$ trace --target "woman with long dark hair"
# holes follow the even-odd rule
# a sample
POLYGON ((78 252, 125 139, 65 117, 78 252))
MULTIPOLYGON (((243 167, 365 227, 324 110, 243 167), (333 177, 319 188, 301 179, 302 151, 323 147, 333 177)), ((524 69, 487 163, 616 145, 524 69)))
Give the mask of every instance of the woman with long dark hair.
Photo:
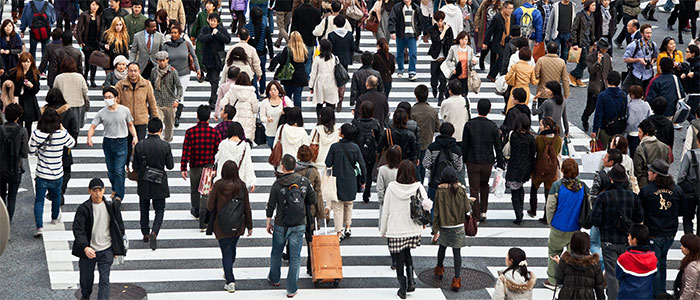
POLYGON ((314 144, 318 145, 318 155, 315 161, 315 164, 320 172, 325 170, 325 159, 332 144, 338 142, 339 138, 340 125, 336 124, 336 118, 335 113, 332 108, 326 107, 321 109, 318 115, 318 121, 316 127, 312 130, 310 135, 311 137, 310 144, 314 144))
POLYGON ((285 94, 285 90, 277 80, 273 80, 268 83, 265 94, 266 96, 260 105, 260 118, 265 127, 265 132, 268 146, 272 149, 274 146, 274 136, 278 127, 281 116, 284 114, 284 109, 288 107, 293 107, 293 101, 285 94))
POLYGON ((431 209, 433 203, 428 197, 422 183, 417 181, 415 163, 405 160, 399 164, 396 181, 388 184, 384 198, 384 206, 382 212, 380 226, 380 236, 388 238, 388 246, 390 253, 396 254, 396 272, 400 287, 396 295, 405 300, 406 293, 415 291, 415 282, 413 276, 414 270, 411 249, 420 246, 422 230, 424 226, 416 224, 411 218, 411 197, 418 197, 422 199, 422 208, 427 211, 431 209), (406 269, 404 274, 404 265, 406 269))
MULTIPOLYGON (((252 193, 255 189, 256 177, 253 164, 251 159, 252 155, 250 144, 245 141, 244 136, 244 130, 239 122, 233 122, 228 126, 227 133, 227 138, 221 141, 219 145, 218 150, 215 156, 215 164, 218 170, 221 170, 224 163, 228 161, 235 161, 239 169, 239 176, 252 193)), ((223 174, 218 172, 214 180, 221 179, 223 174)))
POLYGON ((674 292, 677 299, 688 300, 700 298, 700 237, 693 234, 686 234, 680 238, 681 251, 684 255, 679 268, 679 272, 674 283, 674 292))
POLYGON ((14 68, 10 70, 5 79, 13 82, 15 87, 14 96, 18 97, 19 104, 23 107, 24 111, 23 117, 20 121, 24 122, 24 126, 30 134, 32 131, 32 122, 36 121, 40 118, 40 113, 37 98, 36 96, 40 89, 39 82, 39 73, 33 57, 27 52, 22 52, 19 57, 19 64, 14 68))
POLYGON ((560 129, 565 129, 560 134, 561 137, 568 137, 569 133, 569 125, 566 110, 566 104, 563 97, 561 85, 556 81, 550 81, 545 84, 545 95, 541 95, 545 98, 549 98, 542 103, 539 107, 536 107, 533 101, 532 115, 540 115, 541 118, 551 117, 560 129))
POLYGON ((84 124, 86 111, 89 110, 90 104, 88 96, 88 87, 86 81, 78 71, 78 66, 75 60, 71 59, 64 59, 61 63, 61 73, 55 77, 53 87, 59 90, 66 102, 77 119, 79 128, 81 128, 84 124))
POLYGON ((235 278, 233 272, 233 266, 236 256, 236 249, 239 238, 244 234, 247 228, 247 236, 251 236, 253 227, 251 209, 248 191, 245 184, 239 177, 238 167, 235 161, 229 160, 224 163, 223 167, 219 171, 221 174, 221 179, 215 182, 209 196, 208 209, 212 214, 213 220, 209 222, 206 234, 210 236, 213 232, 219 244, 222 254, 222 263, 226 282, 224 289, 229 292, 235 292, 235 278), (222 211, 228 203, 234 199, 237 201, 242 201, 244 209, 244 220, 240 220, 242 225, 238 228, 234 228, 234 232, 225 232, 219 227, 218 212, 222 211))
POLYGON ((89 5, 89 10, 85 11, 79 16, 75 35, 77 43, 81 47, 84 54, 85 67, 84 68, 84 76, 87 81, 89 77, 91 87, 95 87, 97 86, 94 81, 96 73, 96 66, 89 64, 89 59, 93 51, 100 49, 99 41, 101 34, 100 30, 101 26, 102 6, 100 1, 96 0, 90 0, 89 5))
POLYGON ((499 271, 499 276, 494 291, 493 300, 520 299, 532 299, 532 290, 536 282, 536 278, 534 274, 528 270, 528 263, 526 259, 526 254, 521 248, 510 248, 505 259, 507 267, 504 271, 499 271))
POLYGON ((392 84, 392 75, 395 71, 395 56, 390 53, 389 46, 388 42, 386 38, 379 38, 377 42, 377 52, 373 55, 372 68, 380 72, 383 85, 384 85, 384 94, 388 98, 391 90, 392 84))
POLYGON ((516 114, 514 130, 510 132, 506 139, 510 146, 510 157, 508 161, 508 166, 505 178, 506 184, 511 189, 511 200, 515 214, 514 224, 520 225, 523 219, 524 191, 524 183, 530 180, 535 163, 536 147, 535 138, 530 131, 530 121, 529 117, 523 114, 516 114))
MULTIPOLYGON (((9 19, 5 19, 2 23, 0 30, 0 57, 2 58, 5 70, 10 70, 16 67, 19 59, 19 55, 22 51, 23 46, 23 42, 19 34, 16 32, 14 23, 9 19)), ((3 74, 1 78, 5 78, 7 74, 3 74)))
MULTIPOLYGON (((50 88, 45 98, 46 105, 40 110, 44 111, 48 108, 55 109, 59 116, 62 127, 67 130, 71 137, 76 141, 79 134, 80 124, 78 117, 75 112, 71 110, 71 106, 67 103, 61 91, 57 88, 50 88)), ((64 172, 62 188, 62 194, 64 194, 71 176, 71 167, 73 163, 72 155, 68 148, 64 147, 63 152, 63 170, 64 172)), ((64 60, 64 64, 67 61, 73 63, 75 66, 75 62, 71 59, 64 60)), ((85 80, 80 80, 79 83, 85 84, 85 80)), ((61 204, 65 201, 61 200, 61 204)))
POLYGON ((407 128, 407 124, 409 117, 408 112, 402 108, 398 108, 393 114, 393 121, 390 128, 386 128, 381 134, 378 147, 378 152, 380 153, 391 146, 393 144, 400 145, 403 151, 402 158, 416 162, 419 154, 418 151, 419 147, 415 135, 407 128))
MULTIPOLYGON (((227 72, 228 68, 236 67, 240 69, 240 71, 247 74, 251 80, 255 74, 252 68, 248 62, 248 57, 246 51, 243 47, 234 47, 230 52, 226 60, 226 66, 222 72, 227 72)), ((220 82, 220 85, 224 83, 220 82)))
POLYGON ((437 239, 439 246, 437 260, 437 264, 434 270, 434 274, 441 280, 444 274, 444 266, 443 264, 447 247, 452 248, 454 263, 454 277, 451 284, 451 288, 454 292, 458 292, 461 287, 461 248, 467 246, 464 224, 466 221, 466 215, 471 212, 471 203, 473 198, 469 199, 466 192, 466 188, 458 181, 457 172, 452 166, 446 166, 442 171, 434 202, 434 214, 432 230, 433 240, 437 239))
POLYGON ((324 39, 319 42, 320 52, 319 56, 313 60, 309 81, 308 85, 313 96, 313 101, 316 105, 318 109, 323 106, 335 108, 339 101, 338 87, 335 78, 334 73, 336 62, 336 58, 333 54, 333 47, 330 41, 324 39))
POLYGON ((674 62, 674 72, 679 74, 679 66, 684 60, 683 56, 683 52, 677 49, 677 45, 676 41, 673 37, 667 36, 662 41, 659 47, 659 51, 656 63, 657 65, 657 70, 661 70, 660 66, 660 62, 662 58, 667 57, 671 58, 674 62))
MULTIPOLYGON (((397 145, 394 145, 385 152, 386 164, 379 167, 378 171, 376 188, 377 190, 377 195, 379 206, 379 218, 378 223, 381 229, 384 201, 384 197, 387 188, 390 183, 396 181, 398 167, 401 162, 401 147, 397 145)), ((397 253, 390 253, 392 262, 391 267, 392 271, 396 269, 396 261, 397 253)))
MULTIPOLYGON (((283 155, 287 154, 295 156, 300 146, 305 145, 309 145, 309 138, 308 134, 304 128, 303 118, 301 108, 296 106, 285 111, 286 123, 278 127, 277 128, 273 145, 276 145, 278 141, 281 143, 283 155)), ((281 167, 277 170, 281 172, 281 167)))
POLYGON ((552 258, 557 264, 555 277, 557 285, 562 286, 559 295, 559 299, 605 299, 604 289, 605 285, 605 281, 599 261, 601 257, 596 253, 590 254, 590 238, 588 234, 584 232, 575 232, 572 236, 569 244, 568 251, 564 252, 560 259, 557 254, 552 258))

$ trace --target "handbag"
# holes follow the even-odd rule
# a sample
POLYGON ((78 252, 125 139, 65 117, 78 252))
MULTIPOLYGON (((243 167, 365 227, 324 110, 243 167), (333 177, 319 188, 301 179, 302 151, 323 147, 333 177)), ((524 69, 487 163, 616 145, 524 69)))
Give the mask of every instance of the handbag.
POLYGON ((379 23, 377 18, 375 14, 371 14, 369 18, 365 21, 365 29, 366 29, 374 33, 375 33, 378 31, 379 27, 379 23))
POLYGON ((384 150, 381 153, 373 170, 372 171, 373 181, 376 181, 376 179, 378 175, 378 168, 386 164, 386 159, 385 155, 386 151, 394 145, 391 129, 387 128, 385 128, 386 135, 388 147, 384 150))
POLYGON ((580 226, 587 229, 590 229, 592 225, 590 222, 591 206, 590 202, 586 196, 582 200, 580 212, 578 217, 578 221, 579 225, 580 226))
POLYGON ((311 151, 312 156, 311 159, 312 162, 316 162, 316 161, 318 157, 320 144, 319 146, 320 138, 320 136, 318 132, 319 131, 314 131, 314 135, 313 135, 309 146, 311 151), (314 138, 316 139, 316 143, 314 143, 314 138))
POLYGON ((213 178, 215 177, 215 172, 213 167, 203 167, 199 185, 198 192, 204 196, 209 195, 210 191, 211 191, 213 178))
POLYGON ((496 78, 495 84, 496 94, 500 95, 504 95, 508 87, 508 85, 505 79, 505 77, 506 76, 502 75, 496 78))
POLYGON ((467 85, 468 83, 468 91, 477 94, 479 93, 481 84, 482 82, 472 64, 470 64, 467 85))
POLYGON ((567 61, 573 63, 578 63, 582 52, 582 48, 580 47, 577 48, 579 49, 574 49, 573 46, 569 48, 569 52, 568 54, 567 61))
POLYGON ((277 138, 277 142, 274 146, 272 150, 272 152, 269 158, 268 159, 269 164, 270 164, 276 167, 280 164, 282 157, 283 154, 281 140, 281 136, 284 126, 283 124, 282 126, 279 130, 279 133, 277 138))
POLYGON ((290 63, 290 58, 291 54, 289 50, 288 48, 286 61, 284 65, 280 67, 279 71, 274 76, 276 80, 291 80, 293 77, 295 70, 294 66, 290 63))
POLYGON ((322 177, 321 192, 324 200, 327 201, 327 207, 330 207, 330 202, 335 200, 335 202, 339 201, 337 193, 336 177, 332 175, 332 169, 326 169, 324 176, 322 177))
MULTIPOLYGON (((464 224, 465 232, 467 236, 472 236, 472 237, 477 235, 478 227, 478 221, 475 217, 468 215, 464 224)), ((475 214, 472 210, 471 215, 475 214)))
POLYGON ((188 41, 185 41, 186 45, 188 49, 188 63, 190 71, 196 71, 196 68, 193 56, 191 54, 192 50, 188 41))
POLYGON ((335 59, 336 64, 334 68, 334 75, 336 82, 337 87, 344 87, 346 84, 350 79, 349 75, 345 67, 340 64, 338 59, 336 56, 335 59))
POLYGON ((363 18, 364 17, 364 13, 360 7, 357 4, 355 0, 351 1, 352 4, 348 5, 345 11, 345 15, 350 19, 355 20, 359 20, 363 18))
MULTIPOLYGON (((162 183, 164 178, 166 178, 166 175, 164 171, 148 166, 145 153, 144 152, 141 156, 143 163, 145 167, 145 171, 143 176, 143 180, 153 183, 160 184, 162 183)), ((138 178, 138 173, 135 169, 132 173, 135 173, 136 178, 138 178)))
POLYGON ((90 56, 89 59, 89 64, 95 66, 100 67, 104 69, 108 69, 110 66, 111 59, 110 58, 104 51, 93 51, 90 56))
POLYGON ((503 147, 502 152, 506 160, 510 159, 511 155, 511 151, 510 138, 512 134, 513 131, 510 131, 508 134, 506 143, 505 144, 503 147))
POLYGON ((256 145, 260 145, 265 144, 267 140, 266 138, 266 134, 265 132, 266 130, 261 120, 259 118, 257 119, 256 120, 256 124, 254 142, 256 145))
POLYGON ((690 111, 690 106, 686 103, 685 98, 681 96, 678 79, 678 77, 674 75, 673 76, 678 99, 676 106, 676 110, 672 119, 672 123, 681 123, 688 118, 690 111))
POLYGON ((534 48, 532 54, 533 59, 534 59, 536 63, 538 59, 543 56, 546 55, 545 47, 545 43, 541 42, 539 43, 537 43, 534 48))

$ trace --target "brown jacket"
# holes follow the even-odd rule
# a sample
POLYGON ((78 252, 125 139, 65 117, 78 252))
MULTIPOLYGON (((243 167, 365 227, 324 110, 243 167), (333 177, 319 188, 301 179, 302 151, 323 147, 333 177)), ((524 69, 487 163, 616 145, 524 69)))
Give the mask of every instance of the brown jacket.
POLYGON ((537 93, 544 94, 545 84, 550 81, 557 81, 562 85, 564 98, 569 98, 570 94, 569 81, 569 74, 566 67, 566 63, 556 54, 547 54, 537 60, 535 68, 535 75, 539 82, 537 89, 537 93))
MULTIPOLYGON (((554 139, 553 146, 557 153, 560 155, 563 141, 561 137, 557 135, 552 136, 554 137, 549 137, 545 135, 540 134, 537 135, 535 141, 537 154, 535 159, 535 163, 537 160, 537 156, 544 155, 545 147, 545 142, 549 142, 550 140, 554 139)), ((536 168, 533 168, 532 181, 544 182, 549 180, 553 181, 557 180, 556 175, 551 178, 544 178, 536 172, 536 168)), ((557 174, 558 172, 554 173, 557 174)))
POLYGON ((700 261, 691 261, 685 268, 683 272, 682 281, 680 300, 696 300, 700 299, 700 281, 698 281, 700 274, 700 261))
POLYGON ((134 125, 147 125, 149 118, 149 109, 152 116, 158 116, 162 119, 158 111, 153 89, 153 88, 150 82, 139 75, 139 79, 134 90, 128 76, 117 83, 115 87, 119 93, 119 104, 126 106, 130 110, 134 120, 134 125))
POLYGON ((421 146, 421 150, 425 150, 433 141, 434 133, 438 131, 440 125, 440 121, 437 109, 433 107, 427 102, 419 102, 413 105, 411 112, 411 118, 417 122, 420 129, 419 135, 419 139, 421 146))
POLYGON ((186 24, 186 19, 185 10, 183 4, 181 0, 159 0, 157 6, 157 10, 164 9, 167 13, 168 18, 178 20, 182 24, 186 24))
MULTIPOLYGON (((526 91, 527 95, 525 105, 528 105, 530 97, 530 89, 529 84, 537 84, 541 82, 536 78, 535 74, 534 69, 527 61, 520 60, 516 64, 512 66, 508 73, 505 75, 505 79, 508 85, 512 86, 513 89, 518 88, 522 88, 526 91)), ((516 101, 511 94, 506 110, 508 110, 516 104, 516 101)))
MULTIPOLYGON (((91 18, 89 12, 85 12, 79 15, 77 26, 76 24, 75 39, 79 45, 87 42, 88 37, 89 25, 91 18)), ((96 19, 96 24, 98 31, 101 27, 101 15, 96 13, 95 21, 96 19)), ((85 58, 88 59, 90 58, 85 58)))
POLYGON ((212 213, 216 208, 217 215, 211 217, 215 218, 213 222, 213 231, 217 240, 243 235, 246 228, 250 230, 253 229, 251 208, 249 200, 249 195, 244 183, 241 182, 240 187, 243 188, 244 209, 245 219, 242 227, 237 229, 236 232, 231 234, 222 232, 218 224, 218 213, 223 209, 225 205, 235 197, 239 197, 238 191, 234 196, 234 183, 230 181, 218 180, 214 185, 209 196, 209 201, 206 208, 212 213))

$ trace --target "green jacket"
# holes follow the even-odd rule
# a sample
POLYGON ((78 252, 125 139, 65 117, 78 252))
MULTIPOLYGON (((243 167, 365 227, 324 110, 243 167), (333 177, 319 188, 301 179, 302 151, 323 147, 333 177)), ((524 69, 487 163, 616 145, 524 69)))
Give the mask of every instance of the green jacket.
POLYGON ((467 196, 466 189, 462 186, 460 186, 457 193, 452 192, 448 184, 440 184, 436 192, 434 204, 434 217, 432 230, 432 234, 437 234, 442 226, 452 226, 462 224, 464 224, 466 220, 466 214, 471 211, 471 204, 472 200, 467 196))
POLYGON ((124 20, 128 35, 129 35, 129 45, 132 45, 134 35, 138 32, 145 30, 145 22, 148 18, 147 16, 143 15, 143 13, 136 17, 133 13, 124 17, 124 20))
POLYGON ((670 147, 657 139, 654 135, 650 137, 644 137, 635 151, 633 159, 634 170, 634 174, 637 178, 640 189, 648 184, 648 165, 652 163, 656 159, 660 159, 664 160, 670 164, 673 162, 672 158, 672 154, 670 154, 670 147))
MULTIPOLYGON (((209 25, 207 19, 209 14, 205 11, 200 11, 197 16, 196 20, 192 27, 190 31, 190 38, 197 39, 201 30, 209 25)), ((202 52, 203 54, 203 44, 197 40, 196 45, 195 51, 199 62, 201 67, 203 67, 202 52)))

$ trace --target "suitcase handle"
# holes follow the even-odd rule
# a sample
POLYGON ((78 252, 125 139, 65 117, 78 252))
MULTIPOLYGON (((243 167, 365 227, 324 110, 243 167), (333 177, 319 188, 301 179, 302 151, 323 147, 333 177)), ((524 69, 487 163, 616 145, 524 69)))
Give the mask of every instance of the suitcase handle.
MULTIPOLYGON (((325 218, 324 219, 324 231, 325 235, 328 235, 328 231, 327 222, 325 218)), ((319 227, 318 226, 318 223, 317 218, 314 218, 315 228, 319 227)))

